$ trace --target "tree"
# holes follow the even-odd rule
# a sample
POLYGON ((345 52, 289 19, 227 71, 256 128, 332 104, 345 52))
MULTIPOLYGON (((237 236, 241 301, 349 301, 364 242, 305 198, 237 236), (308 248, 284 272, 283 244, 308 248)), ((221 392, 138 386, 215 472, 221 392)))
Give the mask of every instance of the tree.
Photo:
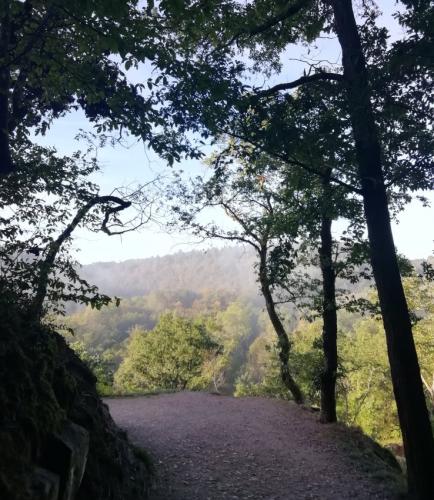
POLYGON ((217 356, 220 347, 211 338, 203 323, 199 321, 189 320, 169 313, 161 316, 158 323, 154 329, 148 332, 138 329, 133 330, 127 350, 127 354, 115 375, 115 387, 127 392, 148 391, 163 389, 174 390, 199 389, 207 386, 210 382, 209 378, 203 376, 204 363, 211 357, 217 356))
POLYGON ((211 366, 216 365, 220 369, 214 372, 221 380, 220 388, 224 391, 232 394, 235 386, 235 382, 245 362, 247 353, 249 346, 253 340, 258 334, 258 329, 257 318, 253 307, 244 300, 239 299, 232 302, 224 309, 211 316, 209 327, 215 339, 222 347, 222 351, 219 356, 212 361, 211 366))
MULTIPOLYGON (((278 347, 282 382, 298 404, 304 403, 304 397, 292 375, 288 364, 290 348, 290 342, 277 308, 278 300, 272 296, 278 285, 278 276, 285 275, 285 281, 297 279, 289 276, 295 266, 296 252, 294 247, 297 234, 297 227, 292 220, 293 213, 289 209, 285 212, 282 208, 282 204, 273 196, 272 189, 280 181, 279 172, 272 177, 273 167, 268 168, 267 158, 258 159, 257 163, 263 165, 262 171, 238 155, 236 144, 233 150, 230 144, 227 151, 223 151, 215 158, 214 173, 208 181, 198 178, 190 194, 182 184, 178 187, 177 200, 183 206, 175 205, 173 209, 178 223, 196 234, 208 237, 244 243, 253 248, 258 258, 257 269, 258 280, 268 314, 278 339, 278 347), (205 209, 211 207, 220 207, 236 224, 236 229, 226 230, 214 224, 202 224, 197 216, 205 209), (278 255, 280 265, 276 265, 275 259, 278 255), (233 162, 233 156, 238 159, 239 163, 233 162)), ((173 187, 169 187, 169 197, 174 198, 173 187)))
MULTIPOLYGON (((297 186, 299 194, 299 226, 304 228, 304 234, 314 252, 318 254, 318 260, 311 263, 319 266, 321 273, 321 291, 318 298, 310 307, 321 313, 323 325, 322 341, 324 356, 324 365, 321 376, 321 422, 336 422, 336 380, 338 368, 337 335, 337 309, 347 304, 340 304, 337 295, 344 295, 343 290, 336 290, 336 280, 340 277, 354 283, 362 277, 368 277, 366 243, 363 238, 364 222, 360 215, 361 207, 356 195, 357 189, 352 188, 351 169, 345 181, 339 175, 342 163, 352 164, 353 159, 345 139, 342 135, 339 109, 341 97, 334 86, 328 89, 321 89, 321 98, 318 99, 317 90, 310 88, 302 88, 291 99, 290 110, 279 101, 271 103, 271 108, 264 116, 261 112, 255 119, 267 123, 261 127, 262 142, 272 149, 272 156, 278 156, 285 166, 285 177, 288 184, 297 186), (348 227, 344 235, 336 242, 332 236, 332 223, 338 220, 346 220, 348 227), (284 137, 289 136, 291 140, 282 145, 279 152, 277 144, 272 143, 277 132, 284 137), (277 120, 278 127, 273 125, 275 110, 284 115, 277 120)), ((291 203, 291 191, 286 196, 287 204, 291 203)))
POLYGON ((343 376, 341 382, 341 409, 342 419, 349 424, 359 426, 368 434, 378 441, 386 444, 399 442, 401 438, 395 402, 394 403, 384 332, 380 319, 369 318, 355 320, 351 330, 343 332, 340 345, 343 367, 343 376))
POLYGON ((434 330, 434 283, 432 269, 428 262, 423 262, 422 272, 418 274, 414 273, 410 276, 406 277, 404 281, 404 287, 413 319, 413 324, 414 336, 417 350, 420 361, 421 376, 431 413, 431 420, 434 416, 434 344, 432 333, 434 330))
POLYGON ((369 236, 372 266, 378 291, 387 341, 392 380, 398 409, 407 461, 409 488, 411 494, 423 499, 434 495, 434 441, 426 406, 420 375, 420 370, 412 333, 411 321, 398 267, 390 221, 386 186, 384 181, 381 145, 373 112, 369 80, 359 33, 355 20, 351 2, 347 0, 332 0, 331 4, 334 13, 336 30, 342 48, 344 75, 347 85, 347 96, 358 160, 358 169, 363 192, 364 207, 369 236))
POLYGON ((96 386, 99 394, 102 396, 110 396, 113 392, 113 363, 109 356, 101 356, 100 354, 89 351, 83 342, 79 341, 73 341, 69 345, 79 357, 91 370, 97 380, 96 386))
POLYGON ((102 230, 109 234, 127 231, 137 227, 146 222, 145 208, 151 203, 141 189, 127 193, 121 192, 101 197, 98 187, 88 179, 99 168, 94 158, 78 152, 73 157, 62 157, 57 155, 56 151, 27 143, 14 157, 15 169, 0 186, 0 208, 3 214, 0 220, 1 236, 0 263, 0 282, 3 293, 13 293, 17 298, 17 304, 28 319, 37 320, 49 310, 61 313, 65 302, 73 300, 99 308, 110 301, 110 297, 98 293, 97 288, 79 277, 76 264, 69 252, 73 231, 80 226, 95 231, 102 230), (132 207, 133 211, 129 221, 123 225, 119 213, 132 207))
MULTIPOLYGON (((434 496, 434 441, 429 421, 412 333, 410 317, 402 285, 390 224, 388 196, 392 192, 387 188, 399 182, 397 187, 407 192, 417 186, 426 188, 433 184, 430 172, 433 158, 426 146, 432 143, 432 115, 423 112, 429 108, 429 63, 423 69, 423 76, 404 86, 402 74, 414 74, 415 65, 399 65, 401 72, 395 72, 392 66, 399 42, 389 51, 387 45, 387 30, 376 27, 376 10, 365 6, 361 13, 365 23, 362 27, 357 26, 351 0, 331 0, 327 2, 312 2, 300 1, 276 4, 265 0, 260 0, 243 5, 226 1, 216 2, 210 7, 213 15, 198 34, 192 21, 197 13, 196 3, 188 4, 184 10, 186 22, 177 21, 186 44, 190 62, 184 61, 184 70, 188 68, 189 81, 183 78, 182 69, 175 75, 182 81, 174 92, 191 90, 191 95, 184 100, 182 110, 195 130, 202 130, 204 135, 227 133, 238 134, 238 117, 248 124, 252 108, 245 81, 246 63, 234 58, 237 50, 251 53, 253 72, 265 68, 269 73, 280 66, 278 57, 289 44, 297 42, 309 43, 314 41, 324 32, 337 34, 342 51, 342 65, 331 69, 320 63, 310 65, 310 71, 292 81, 282 83, 258 93, 262 98, 306 86, 326 87, 333 85, 339 88, 343 98, 341 134, 351 130, 349 143, 355 155, 356 171, 349 171, 344 163, 341 169, 345 175, 355 176, 357 192, 362 196, 370 246, 370 255, 384 322, 394 389, 406 451, 410 492, 420 499, 434 496), (398 137, 407 153, 400 157, 396 167, 390 161, 397 156, 391 146, 399 144, 398 137), (222 97, 219 93, 223 87, 233 91, 222 97), (417 96, 423 104, 422 110, 416 108, 417 96), (201 100, 204 86, 208 89, 205 99, 201 100), (264 64, 268 56, 271 60, 270 65, 264 64), (230 85, 224 81, 231 74, 230 85)), ((401 18, 415 35, 411 43, 412 47, 425 47, 430 40, 422 12, 433 15, 429 7, 408 2, 412 10, 401 18)), ((161 4, 162 16, 170 20, 170 5, 166 2, 161 4)), ((276 136, 273 142, 280 147, 290 140, 276 136)), ((335 182, 347 182, 338 177, 335 182)), ((419 56, 424 52, 414 49, 419 56)))
POLYGON ((39 1, 2 0, 0 10, 0 172, 3 176, 14 169, 12 150, 34 127, 38 133, 45 133, 53 120, 73 110, 83 109, 88 119, 94 123, 98 133, 115 133, 122 136, 123 130, 141 138, 170 161, 179 158, 180 153, 189 149, 173 127, 158 114, 159 99, 155 91, 163 82, 163 74, 156 69, 164 64, 169 64, 174 57, 173 48, 165 45, 161 39, 158 18, 152 15, 152 3, 144 7, 136 0, 107 2, 90 0, 79 1, 59 0, 39 1), (129 81, 128 71, 137 68, 139 61, 149 63, 156 70, 144 85, 129 81))
MULTIPOLYGON (((282 399, 291 399, 291 395, 283 382, 280 369, 279 346, 276 340, 276 334, 267 312, 264 311, 259 317, 260 333, 254 340, 249 347, 245 363, 241 372, 236 381, 235 390, 234 394, 238 397, 243 396, 259 396, 272 397, 282 399)), ((300 385, 302 394, 310 395, 306 389, 308 387, 301 383, 300 375, 295 366, 293 356, 294 343, 291 332, 291 349, 289 354, 290 360, 291 372, 300 385)), ((290 332, 290 324, 291 316, 282 318, 285 324, 285 328, 290 332)))
MULTIPOLYGON (((298 128, 305 128, 305 148, 294 146, 293 158, 313 165, 319 171, 324 168, 329 174, 320 181, 310 173, 281 160, 274 160, 247 144, 234 140, 210 162, 215 172, 207 181, 197 182, 194 188, 195 196, 186 197, 185 188, 180 189, 183 196, 182 205, 200 204, 200 210, 214 206, 220 206, 238 226, 238 231, 224 231, 221 227, 200 225, 196 217, 192 222, 188 215, 189 209, 181 209, 180 218, 194 229, 198 234, 249 243, 258 255, 258 278, 269 315, 278 336, 283 358, 283 366, 287 366, 290 347, 288 337, 275 304, 282 303, 282 290, 286 293, 285 302, 291 302, 311 313, 315 311, 322 315, 324 362, 321 380, 321 421, 336 422, 337 330, 337 308, 350 306, 343 290, 336 290, 336 278, 343 278, 353 283, 370 275, 366 265, 367 255, 366 243, 363 239, 363 219, 357 215, 360 209, 360 202, 349 195, 345 186, 332 187, 330 180, 333 170, 328 165, 335 163, 335 140, 317 142, 318 130, 329 126, 333 120, 330 116, 323 117, 317 109, 306 118, 302 112, 307 100, 301 96, 297 118, 298 128), (298 272, 293 277, 295 262, 301 262, 302 253, 304 261, 321 268, 322 280, 313 280, 310 275, 303 279, 298 272), (332 221, 340 218, 349 219, 349 227, 339 243, 334 241, 331 233, 332 221), (309 130, 304 125, 316 117, 309 130)), ((282 372, 283 381, 288 376, 282 372)))
MULTIPOLYGON (((401 439, 397 410, 394 400, 383 325, 378 317, 364 319, 353 316, 351 327, 344 330, 340 345, 343 366, 342 389, 342 403, 340 411, 345 421, 361 426, 364 431, 383 443, 395 443, 401 439)), ((413 320, 413 328, 416 347, 419 356, 422 376, 428 403, 432 409, 432 402, 429 382, 433 372, 433 354, 432 327, 434 298, 432 283, 422 274, 418 275, 413 272, 411 276, 405 277, 403 281, 413 320)))

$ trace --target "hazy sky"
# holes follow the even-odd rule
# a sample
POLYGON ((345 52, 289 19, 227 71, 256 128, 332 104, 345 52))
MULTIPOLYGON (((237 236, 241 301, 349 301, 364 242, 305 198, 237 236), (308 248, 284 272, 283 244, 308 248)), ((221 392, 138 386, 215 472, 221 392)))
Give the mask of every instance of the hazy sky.
MULTIPOLYGON (((157 227, 147 226, 135 233, 129 233, 119 237, 109 237, 103 234, 95 234, 82 231, 76 234, 75 247, 79 249, 78 260, 83 263, 98 261, 118 261, 134 258, 142 258, 207 246, 184 234, 167 234, 157 227)), ((127 148, 118 147, 114 148, 108 147, 99 151, 98 156, 103 171, 94 179, 101 187, 101 194, 108 194, 114 187, 141 183, 154 178, 159 174, 171 171, 168 166, 151 151, 147 150, 141 143, 132 143, 131 147, 127 148)), ((425 208, 418 202, 411 203, 401 215, 398 224, 393 225, 395 240, 398 250, 409 258, 424 257, 434 253, 434 194, 430 194, 431 207, 425 208)), ((81 147, 74 139, 80 129, 91 130, 82 112, 72 113, 56 122, 46 136, 37 140, 43 144, 55 146, 60 153, 68 154, 81 147)), ((340 53, 335 41, 323 41, 314 54, 310 53, 308 57, 336 61, 340 61, 340 53)), ((395 1, 383 0, 379 4, 384 13, 383 21, 391 30, 392 37, 398 36, 401 30, 390 16, 395 7, 395 1)), ((292 51, 288 51, 284 68, 286 81, 299 76, 303 64, 291 60, 292 51)), ((185 161, 177 167, 188 173, 195 173, 203 168, 198 161, 185 161)), ((280 80, 277 76, 268 83, 272 85, 280 80)), ((294 49, 294 57, 300 53, 299 49, 294 49)))

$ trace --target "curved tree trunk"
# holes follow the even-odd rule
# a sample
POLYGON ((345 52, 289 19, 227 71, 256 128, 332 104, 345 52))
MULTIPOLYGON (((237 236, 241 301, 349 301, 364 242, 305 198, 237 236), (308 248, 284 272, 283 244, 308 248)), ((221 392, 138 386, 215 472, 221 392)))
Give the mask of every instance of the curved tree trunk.
POLYGON ((35 295, 30 307, 30 316, 32 319, 39 320, 43 313, 43 304, 47 293, 49 277, 55 262, 57 256, 62 246, 65 242, 72 234, 75 229, 89 212, 94 207, 99 204, 115 203, 119 206, 107 209, 103 223, 103 228, 108 221, 108 218, 111 213, 118 212, 129 207, 132 204, 123 200, 115 196, 107 195, 109 196, 97 196, 88 201, 84 206, 79 209, 74 217, 57 239, 51 242, 44 260, 40 263, 40 271, 35 295))
POLYGON ((411 495, 420 500, 434 499, 434 441, 425 399, 417 356, 413 338, 409 313, 399 271, 391 228, 386 189, 382 170, 381 147, 372 110, 366 66, 352 7, 351 0, 329 0, 334 12, 336 29, 343 54, 344 75, 347 82, 347 95, 352 123, 364 200, 364 207, 368 230, 373 271, 378 291, 386 336, 393 386, 403 438, 407 464, 409 491, 411 495))
POLYGON ((323 214, 321 222, 321 247, 319 248, 320 264, 323 286, 323 304, 322 308, 323 330, 322 334, 324 358, 324 367, 321 376, 321 409, 320 420, 324 423, 329 423, 336 422, 337 418, 336 411, 336 386, 337 364, 337 318, 335 288, 335 273, 332 258, 332 236, 331 231, 332 219, 323 214))
POLYGON ((260 259, 259 278, 262 292, 265 300, 267 312, 274 329, 278 337, 278 342, 281 378, 285 386, 291 393, 296 403, 300 404, 304 403, 304 397, 300 388, 293 378, 290 372, 288 363, 289 363, 290 344, 288 336, 284 327, 277 313, 271 291, 269 285, 266 272, 266 252, 264 249, 260 255, 260 259))

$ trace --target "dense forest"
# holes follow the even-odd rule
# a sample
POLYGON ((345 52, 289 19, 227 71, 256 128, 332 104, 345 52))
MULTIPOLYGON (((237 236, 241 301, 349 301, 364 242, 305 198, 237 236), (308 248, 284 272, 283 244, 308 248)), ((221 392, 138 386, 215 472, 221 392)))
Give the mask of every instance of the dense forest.
POLYGON ((124 298, 143 295, 161 290, 168 291, 190 290, 195 293, 207 290, 223 290, 249 297, 259 294, 254 271, 255 256, 249 248, 241 247, 228 247, 223 250, 212 248, 206 251, 200 250, 184 252, 178 252, 172 255, 161 256, 145 259, 132 260, 121 262, 99 262, 88 265, 84 265, 81 269, 81 275, 88 281, 96 284, 103 293, 124 298))
POLYGON ((132 445, 116 425, 101 398, 101 393, 200 389, 244 395, 267 395, 292 400, 286 407, 314 409, 325 433, 342 423, 359 426, 381 443, 402 443, 409 496, 418 500, 434 499, 433 372, 433 263, 425 260, 414 266, 396 250, 392 227, 412 200, 429 206, 427 194, 434 189, 434 64, 434 6, 431 0, 402 0, 395 6, 348 0, 160 0, 0 0, 0 407, 0 497, 10 499, 135 499, 149 495, 151 469, 145 452, 132 445), (210 250, 206 258, 196 253, 118 264, 97 264, 81 269, 75 251, 81 231, 114 237, 145 228, 151 223, 169 234, 186 234, 211 246, 214 241, 243 246, 243 250, 210 250), (99 150, 125 151, 136 142, 162 162, 153 176, 130 171, 126 160, 116 165, 125 175, 122 185, 106 187, 107 170, 99 150), (64 143, 52 132, 55 122, 82 117, 86 126, 64 143))

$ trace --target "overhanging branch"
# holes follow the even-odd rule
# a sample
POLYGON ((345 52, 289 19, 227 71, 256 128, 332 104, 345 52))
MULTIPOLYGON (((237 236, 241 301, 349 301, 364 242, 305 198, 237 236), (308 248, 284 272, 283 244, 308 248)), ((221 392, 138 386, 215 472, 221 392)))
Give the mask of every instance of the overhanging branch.
MULTIPOLYGON (((268 149, 250 139, 231 131, 224 130, 220 130, 221 134, 238 139, 251 145, 258 149, 262 152, 271 156, 283 162, 300 168, 320 178, 324 178, 324 172, 288 156, 283 154, 268 150, 268 149)), ((363 194, 361 189, 337 178, 333 176, 329 179, 338 185, 342 186, 347 190, 361 195, 363 194)))
POLYGON ((246 35, 251 37, 263 33, 289 18, 295 15, 303 8, 307 6, 310 2, 309 0, 299 0, 294 3, 289 1, 286 6, 277 14, 270 17, 262 23, 251 27, 242 29, 234 35, 225 43, 219 45, 205 57, 207 58, 216 52, 229 47, 244 35, 246 35))
POLYGON ((252 36, 260 34, 265 32, 271 28, 291 17, 297 14, 302 8, 306 7, 309 2, 308 0, 299 0, 294 3, 289 1, 286 6, 281 12, 276 15, 269 18, 263 23, 251 28, 246 30, 248 35, 252 36))
POLYGON ((311 75, 308 75, 301 77, 294 81, 280 84, 278 84, 268 89, 258 91, 254 93, 253 98, 261 98, 270 96, 282 91, 293 89, 298 87, 302 85, 308 84, 320 81, 336 81, 341 82, 345 80, 344 75, 337 73, 322 72, 318 72, 311 75))

